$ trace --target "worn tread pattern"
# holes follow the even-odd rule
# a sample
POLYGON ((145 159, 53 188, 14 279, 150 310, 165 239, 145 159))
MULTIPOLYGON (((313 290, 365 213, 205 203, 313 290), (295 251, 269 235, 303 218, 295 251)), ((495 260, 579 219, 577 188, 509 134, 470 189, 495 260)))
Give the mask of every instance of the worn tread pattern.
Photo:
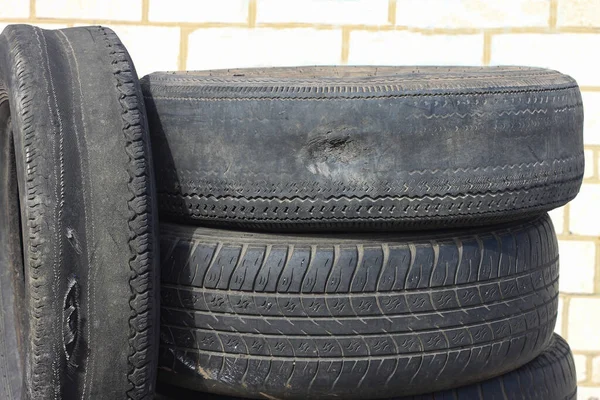
POLYGON ((533 68, 311 67, 252 69, 167 73, 154 73, 141 79, 153 138, 162 151, 155 156, 158 179, 159 210, 165 218, 178 222, 273 231, 355 230, 436 228, 448 223, 470 226, 530 216, 563 205, 574 197, 580 188, 584 167, 582 132, 582 100, 574 79, 554 71, 533 68))
POLYGON ((192 194, 158 193, 158 202, 162 212, 176 218, 186 217, 209 224, 227 223, 234 226, 258 229, 262 227, 281 228, 285 227, 303 230, 328 227, 333 228, 351 219, 354 227, 365 226, 374 221, 384 220, 380 227, 392 228, 396 225, 389 218, 404 219, 403 227, 420 226, 434 226, 449 222, 466 224, 476 216, 483 222, 517 219, 522 216, 562 205, 581 184, 579 171, 573 179, 532 188, 525 192, 508 190, 489 194, 483 194, 411 198, 405 197, 355 198, 338 195, 320 201, 304 198, 279 199, 275 198, 248 198, 229 196, 203 196, 192 194), (521 214, 514 214, 515 207, 523 210, 521 214), (434 213, 436 217, 424 216, 423 213, 434 213))
POLYGON ((518 369, 492 379, 465 387, 419 396, 395 398, 389 400, 440 400, 457 398, 462 399, 486 400, 495 399, 560 400, 571 400, 577 398, 577 380, 573 357, 569 346, 565 340, 558 335, 554 334, 548 348, 536 358, 518 369))
POLYGON ((176 384, 216 393, 258 397, 263 393, 276 398, 385 398, 399 391, 416 394, 485 379, 516 368, 531 360, 544 349, 552 334, 557 315, 558 287, 558 259, 556 238, 548 216, 528 220, 486 228, 415 235, 281 235, 242 233, 164 224, 161 228, 162 271, 160 368, 171 373, 176 384))
MULTIPOLYGON (((24 252, 28 257, 26 261, 29 268, 29 274, 31 281, 37 283, 30 286, 31 295, 29 299, 31 310, 29 323, 31 332, 35 332, 31 338, 31 381, 30 385, 48 390, 48 385, 52 380, 47 369, 37 367, 46 363, 52 363, 48 356, 53 353, 47 350, 49 344, 44 341, 46 333, 40 317, 43 313, 44 305, 44 298, 47 292, 44 278, 41 273, 43 251, 51 248, 45 245, 41 233, 41 226, 47 215, 51 215, 51 211, 47 205, 40 201, 37 191, 45 186, 44 182, 47 178, 38 166, 39 148, 39 141, 35 126, 31 88, 35 79, 25 56, 26 50, 22 48, 22 43, 26 43, 25 38, 21 31, 16 29, 4 31, 11 46, 10 50, 15 60, 15 68, 19 86, 16 92, 16 100, 22 111, 21 115, 22 121, 21 128, 24 146, 31 149, 25 160, 27 164, 25 181, 27 218, 26 223, 29 235, 24 252)), ((36 40, 40 40, 36 31, 36 40)))
POLYGON ((131 309, 129 320, 130 332, 129 343, 130 347, 128 379, 132 387, 127 393, 128 398, 134 400, 149 399, 153 397, 155 376, 155 352, 157 332, 157 312, 152 292, 158 288, 157 274, 153 270, 152 260, 155 252, 152 246, 152 222, 153 214, 151 196, 152 177, 148 166, 151 161, 146 158, 150 151, 144 137, 147 130, 143 100, 139 93, 139 84, 129 56, 123 45, 114 32, 103 27, 98 27, 99 33, 106 45, 113 60, 112 65, 117 90, 120 94, 119 101, 122 108, 122 130, 126 141, 125 150, 129 159, 128 171, 130 196, 128 200, 129 215, 127 216, 130 229, 129 247, 132 255, 129 261, 131 297, 129 302, 131 309))
POLYGON ((148 399, 153 397, 158 345, 158 307, 157 232, 154 181, 143 98, 132 63, 117 36, 110 30, 100 27, 80 27, 49 31, 26 25, 10 25, 0 34, 0 98, 7 100, 9 112, 2 115, 12 121, 12 132, 0 132, 14 138, 16 177, 19 186, 24 270, 23 332, 17 332, 20 355, 23 359, 22 396, 30 399, 111 398, 148 399))
MULTIPOLYGON (((513 371, 481 382, 461 387, 422 395, 389 398, 388 400, 444 400, 451 399, 496 400, 518 399, 537 400, 574 400, 577 396, 577 387, 574 360, 569 347, 565 340, 555 334, 551 340, 547 349, 532 361, 513 371)), ((161 400, 175 399, 180 400, 194 399, 198 398, 199 393, 164 383, 160 381, 157 390, 161 400)), ((203 393, 202 396, 212 400, 241 400, 241 398, 226 396, 217 396, 203 393)), ((166 373, 159 376, 168 382, 169 377, 166 373)), ((256 398, 269 399, 268 395, 264 395, 256 398)))

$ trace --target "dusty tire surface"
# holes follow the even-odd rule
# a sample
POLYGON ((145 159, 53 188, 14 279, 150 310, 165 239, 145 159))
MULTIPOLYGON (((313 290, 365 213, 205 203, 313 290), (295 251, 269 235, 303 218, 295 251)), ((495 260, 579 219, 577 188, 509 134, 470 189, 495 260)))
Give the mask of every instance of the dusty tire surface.
POLYGON ((154 73, 142 78, 154 146, 160 211, 165 218, 186 222, 271 230, 336 230, 413 229, 432 227, 483 224, 540 213, 564 204, 578 193, 583 173, 582 104, 579 88, 572 78, 552 70, 518 67, 301 67, 166 73, 154 73))
POLYGON ((154 179, 143 98, 133 65, 125 48, 111 30, 101 27, 83 27, 49 31, 26 25, 9 25, 0 36, 0 143, 2 153, 0 190, 2 255, 0 336, 4 339, 0 347, 0 398, 6 399, 151 399, 154 393, 158 342, 158 276, 154 254, 158 252, 154 179))
POLYGON ((418 396, 408 397, 401 397, 389 400, 436 400, 457 399, 492 400, 518 399, 523 400, 577 400, 577 380, 573 356, 567 342, 558 335, 554 334, 548 348, 532 361, 517 369, 500 376, 475 384, 450 390, 418 396))
POLYGON ((346 399, 385 398, 399 394, 418 394, 462 385, 496 376, 529 362, 543 350, 551 338, 557 315, 558 293, 558 254, 555 234, 548 215, 527 220, 488 227, 432 232, 393 234, 281 234, 251 233, 167 224, 161 225, 161 347, 158 366, 171 384, 213 393, 261 398, 304 399, 342 398, 346 399))
MULTIPOLYGON (((565 340, 558 335, 554 335, 547 349, 532 361, 517 369, 500 376, 478 383, 454 389, 414 396, 402 397, 396 397, 387 400, 446 400, 450 399, 497 400, 513 399, 524 400, 575 400, 577 396, 577 387, 574 360, 569 347, 565 340)), ((214 400, 240 400, 242 399, 228 396, 216 396, 184 389, 159 382, 158 389, 161 394, 156 400, 183 400, 203 398, 214 400)))

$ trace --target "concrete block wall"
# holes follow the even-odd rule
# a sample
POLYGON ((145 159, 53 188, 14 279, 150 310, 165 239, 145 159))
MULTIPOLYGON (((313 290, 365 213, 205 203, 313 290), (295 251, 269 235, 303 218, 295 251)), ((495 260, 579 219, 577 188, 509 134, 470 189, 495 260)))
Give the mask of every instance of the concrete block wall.
POLYGON ((0 0, 0 28, 9 23, 31 23, 48 29, 95 24, 107 25, 116 31, 129 49, 141 76, 152 71, 239 67, 329 64, 430 64, 481 65, 514 64, 541 66, 560 70, 575 77, 582 88, 586 115, 585 130, 586 173, 584 185, 578 198, 569 205, 551 213, 560 241, 561 260, 560 297, 560 316, 557 329, 569 342, 575 354, 580 384, 579 399, 600 399, 600 71, 596 60, 600 44, 600 0, 199 0, 0 0))

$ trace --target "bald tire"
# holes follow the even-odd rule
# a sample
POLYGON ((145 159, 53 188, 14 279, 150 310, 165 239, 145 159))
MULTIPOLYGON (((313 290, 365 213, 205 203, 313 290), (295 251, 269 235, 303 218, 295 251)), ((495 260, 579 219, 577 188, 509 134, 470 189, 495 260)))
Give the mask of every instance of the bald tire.
POLYGON ((160 213, 164 219, 178 222, 273 231, 339 231, 398 230, 481 225, 526 217, 558 207, 573 199, 579 190, 584 172, 582 98, 575 80, 556 71, 521 67, 410 67, 297 67, 154 73, 142 78, 155 152, 160 213))
POLYGON ((158 345, 158 313, 157 234, 154 180, 143 99, 135 70, 127 51, 113 31, 102 27, 81 27, 57 30, 46 30, 26 25, 9 25, 0 36, 0 263, 0 399, 58 399, 148 399, 153 397, 158 345))

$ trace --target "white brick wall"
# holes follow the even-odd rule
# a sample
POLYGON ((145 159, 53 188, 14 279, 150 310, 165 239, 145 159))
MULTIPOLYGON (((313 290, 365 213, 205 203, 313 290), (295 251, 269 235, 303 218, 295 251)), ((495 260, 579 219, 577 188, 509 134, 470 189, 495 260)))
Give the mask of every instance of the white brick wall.
POLYGON ((582 187, 577 197, 570 203, 570 222, 569 229, 572 234, 595 236, 600 236, 600 217, 598 213, 600 210, 600 184, 596 183, 585 183, 582 187))
POLYGON ((589 149, 584 150, 585 160, 585 164, 584 179, 588 179, 593 177, 595 174, 595 159, 593 150, 589 149))
POLYGON ((561 240, 559 243, 560 266, 563 267, 560 271, 559 287, 561 292, 576 293, 593 293, 594 289, 595 265, 596 250, 594 242, 585 241, 561 240))
POLYGON ((25 18, 29 17, 30 11, 30 5, 29 1, 17 0, 0 0, 0 18, 25 18))
POLYGON ((580 400, 599 400, 600 398, 600 387, 593 387, 579 386, 578 389, 577 399, 580 400))
POLYGON ((586 381, 588 372, 587 369, 587 357, 584 355, 579 354, 575 354, 574 356, 575 366, 578 384, 579 383, 586 381))
POLYGON ((526 26, 547 26, 550 13, 550 0, 432 0, 397 0, 396 24, 402 26, 426 28, 482 28, 526 26))
POLYGON ((425 64, 434 65, 481 65, 483 56, 483 35, 479 34, 465 35, 435 35, 397 31, 372 32, 368 31, 353 31, 350 36, 350 43, 348 63, 358 65, 372 64, 387 65, 425 64))
POLYGON ((212 0, 155 0, 150 2, 149 9, 149 21, 182 22, 195 22, 199 23, 208 22, 218 22, 241 23, 246 22, 248 18, 249 0, 220 0, 216 2, 212 0))
POLYGON ((591 380, 593 383, 600 384, 600 356, 594 356, 592 360, 592 369, 591 380))
POLYGON ((291 29, 274 29, 266 28, 254 29, 232 28, 212 28, 197 30, 189 35, 189 50, 187 64, 187 69, 209 69, 243 67, 278 66, 325 64, 340 64, 342 31, 334 30, 323 30, 307 28, 291 29))
POLYGON ((600 26, 600 1, 596 0, 562 0, 558 2, 558 13, 557 24, 560 26, 600 26))
POLYGON ((558 208, 550 211, 549 214, 551 218, 556 234, 559 235, 563 233, 564 231, 564 222, 565 210, 565 206, 558 208))
POLYGON ((304 0, 300 1, 294 0, 257 0, 257 22, 274 23, 315 23, 338 24, 359 24, 382 25, 388 24, 388 0, 304 0))
POLYGON ((584 108, 584 140, 586 144, 600 145, 600 92, 587 92, 582 92, 582 97, 584 108))
POLYGON ((180 32, 178 28, 161 27, 112 25, 111 27, 118 35, 125 45, 134 61, 137 72, 140 77, 153 71, 170 70, 178 70, 178 65, 180 32))
POLYGON ((544 67, 558 70, 574 77, 580 85, 600 85, 600 76, 594 62, 590 62, 590 49, 600 48, 600 35, 588 33, 574 34, 529 34, 501 34, 492 36, 491 49, 491 65, 526 65, 544 67))
POLYGON ((557 316, 557 318, 555 327, 554 332, 564 337, 565 333, 566 332, 562 332, 563 319, 564 301, 562 297, 559 297, 557 316))
POLYGON ((586 297, 576 297, 570 299, 570 304, 568 312, 569 316, 569 327, 567 335, 569 343, 573 351, 600 351, 600 318, 598 318, 598 310, 600 310, 600 298, 586 297))
POLYGON ((142 17, 142 0, 40 0, 36 0, 36 16, 43 18, 82 19, 94 20, 128 21, 140 21, 142 17))

